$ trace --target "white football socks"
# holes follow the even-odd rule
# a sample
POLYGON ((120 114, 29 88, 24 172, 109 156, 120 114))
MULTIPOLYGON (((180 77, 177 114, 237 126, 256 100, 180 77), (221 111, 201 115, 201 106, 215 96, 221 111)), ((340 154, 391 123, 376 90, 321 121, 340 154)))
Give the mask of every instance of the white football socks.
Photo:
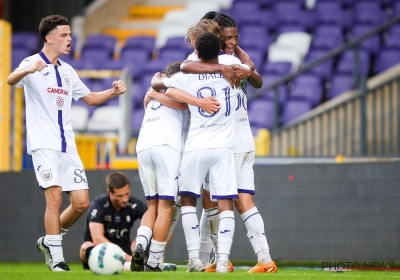
POLYGON ((159 242, 152 239, 150 247, 149 258, 147 264, 152 267, 155 268, 156 266, 160 264, 163 253, 164 253, 166 242, 159 242))
POLYGON ((151 239, 152 235, 152 231, 149 227, 145 226, 140 226, 137 231, 136 242, 136 248, 139 244, 144 248, 142 249, 146 250, 149 243, 151 239))
POLYGON ((218 242, 218 253, 217 268, 217 272, 225 272, 225 268, 227 268, 229 261, 229 257, 232 245, 235 228, 235 220, 233 211, 224 211, 219 214, 219 219, 218 242))
POLYGON ((199 249, 200 245, 199 228, 199 224, 197 215, 196 211, 196 207, 190 206, 181 206, 182 224, 185 236, 187 248, 188 252, 189 260, 195 260, 199 259, 199 249))
POLYGON ((62 245, 62 235, 60 234, 58 235, 46 235, 44 239, 44 243, 48 246, 52 257, 52 264, 53 266, 60 262, 64 261, 62 245))
POLYGON ((200 221, 200 238, 199 257, 201 261, 202 261, 205 266, 209 265, 210 256, 212 249, 212 247, 210 237, 210 231, 208 219, 204 210, 203 208, 202 215, 200 221))
POLYGON ((264 224, 263 220, 256 207, 255 207, 241 214, 241 217, 245 224, 247 231, 247 235, 252 245, 254 251, 258 258, 258 262, 266 264, 272 261, 272 259, 269 252, 269 248, 264 228, 264 224))

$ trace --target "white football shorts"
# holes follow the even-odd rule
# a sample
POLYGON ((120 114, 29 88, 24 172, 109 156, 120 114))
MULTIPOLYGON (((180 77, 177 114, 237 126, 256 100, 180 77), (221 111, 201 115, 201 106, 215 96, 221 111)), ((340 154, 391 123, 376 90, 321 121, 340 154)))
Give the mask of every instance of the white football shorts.
POLYGON ((161 146, 157 146, 138 152, 139 169, 139 173, 146 199, 149 200, 157 198, 159 199, 176 200, 177 190, 178 188, 177 181, 179 166, 181 158, 181 153, 173 149, 166 145, 161 146))
POLYGON ((78 153, 64 153, 49 149, 40 149, 32 151, 32 158, 37 180, 38 180, 40 187, 44 189, 53 186, 60 186, 63 192, 86 189, 88 189, 88 185, 86 176, 82 161, 81 160, 78 153))
POLYGON ((182 195, 192 195, 200 198, 201 189, 208 172, 209 176, 210 196, 212 200, 219 199, 233 199, 238 197, 236 185, 235 167, 234 162, 233 150, 229 148, 215 148, 213 149, 207 149, 195 150, 185 153, 183 157, 179 172, 180 173, 178 181, 179 189, 179 193, 182 195))
POLYGON ((252 152, 236 153, 234 155, 235 165, 237 184, 237 189, 239 193, 246 193, 254 195, 255 194, 254 177, 254 172, 253 167, 255 159, 255 151, 250 151, 252 152))

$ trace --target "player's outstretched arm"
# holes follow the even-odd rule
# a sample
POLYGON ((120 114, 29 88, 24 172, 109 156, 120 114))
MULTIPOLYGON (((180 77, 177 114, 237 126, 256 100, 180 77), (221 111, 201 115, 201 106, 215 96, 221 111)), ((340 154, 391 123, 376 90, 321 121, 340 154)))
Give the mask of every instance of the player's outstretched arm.
POLYGON ((89 224, 89 228, 90 232, 93 242, 94 246, 104 242, 110 242, 104 235, 104 225, 101 223, 94 222, 90 222, 89 224))
POLYGON ((99 105, 114 97, 118 96, 122 94, 126 91, 126 86, 124 82, 120 80, 116 81, 113 81, 112 88, 104 91, 98 92, 90 92, 89 94, 82 98, 86 104, 90 106, 94 106, 99 105))
POLYGON ((199 98, 189 94, 181 90, 173 88, 168 88, 165 94, 175 100, 195 106, 199 107, 205 111, 206 112, 212 114, 216 112, 220 109, 220 104, 218 100, 214 97, 209 96, 204 98, 199 98))
MULTIPOLYGON (((184 110, 188 108, 187 104, 185 103, 179 102, 167 96, 165 93, 157 91, 152 88, 150 88, 147 92, 145 98, 145 103, 149 98, 150 100, 154 99, 156 100, 165 106, 175 109, 180 110, 184 110)), ((147 104, 145 104, 145 109, 147 106, 147 104)))
POLYGON ((182 63, 180 68, 183 73, 190 73, 195 74, 206 73, 210 73, 221 72, 226 79, 228 80, 232 87, 236 87, 239 85, 240 81, 240 77, 237 76, 234 70, 231 66, 227 65, 219 64, 203 63, 205 62, 187 60, 182 63))
POLYGON ((27 75, 33 73, 37 71, 42 71, 47 65, 44 61, 40 60, 38 60, 38 61, 27 67, 26 68, 14 71, 11 73, 10 74, 7 80, 7 84, 11 86, 13 86, 17 84, 20 81, 27 75))
POLYGON ((248 65, 252 71, 251 72, 249 77, 248 78, 249 81, 251 86, 255 88, 261 88, 263 83, 262 77, 261 76, 256 70, 254 66, 254 62, 253 62, 248 54, 238 46, 237 46, 235 50, 235 53, 239 59, 242 63, 248 65))

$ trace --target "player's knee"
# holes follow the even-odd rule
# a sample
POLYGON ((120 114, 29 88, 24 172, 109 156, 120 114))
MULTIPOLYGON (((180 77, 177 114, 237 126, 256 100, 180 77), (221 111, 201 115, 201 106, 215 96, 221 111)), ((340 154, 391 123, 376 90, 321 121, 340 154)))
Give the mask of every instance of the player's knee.
POLYGON ((73 204, 73 207, 75 211, 79 213, 83 213, 89 208, 90 202, 89 200, 81 200, 83 201, 79 201, 73 204))

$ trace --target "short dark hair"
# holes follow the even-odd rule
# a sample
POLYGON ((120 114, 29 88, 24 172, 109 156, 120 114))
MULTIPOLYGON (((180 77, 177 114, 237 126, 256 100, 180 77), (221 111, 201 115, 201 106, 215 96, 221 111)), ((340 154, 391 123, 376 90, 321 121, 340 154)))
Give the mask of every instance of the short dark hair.
POLYGON ((168 64, 163 71, 163 74, 167 75, 167 77, 170 77, 179 72, 180 72, 180 66, 182 62, 180 61, 175 61, 175 62, 168 64))
POLYGON ((128 178, 124 173, 120 172, 113 172, 106 177, 106 185, 108 190, 110 190, 110 192, 114 192, 114 189, 119 189, 125 187, 127 184, 130 185, 129 179, 128 178))
POLYGON ((51 15, 41 19, 39 26, 39 32, 40 36, 44 42, 47 42, 45 38, 47 34, 58 26, 63 25, 69 25, 69 22, 67 18, 63 16, 59 15, 51 15))
POLYGON ((210 19, 216 22, 217 22, 221 29, 226 28, 233 27, 237 27, 236 23, 234 19, 228 15, 221 13, 213 11, 210 11, 203 16, 203 18, 210 19))
POLYGON ((207 61, 216 57, 218 57, 219 54, 221 49, 221 45, 220 38, 216 35, 210 32, 206 32, 201 34, 197 37, 195 44, 196 49, 201 58, 202 58, 207 61))

